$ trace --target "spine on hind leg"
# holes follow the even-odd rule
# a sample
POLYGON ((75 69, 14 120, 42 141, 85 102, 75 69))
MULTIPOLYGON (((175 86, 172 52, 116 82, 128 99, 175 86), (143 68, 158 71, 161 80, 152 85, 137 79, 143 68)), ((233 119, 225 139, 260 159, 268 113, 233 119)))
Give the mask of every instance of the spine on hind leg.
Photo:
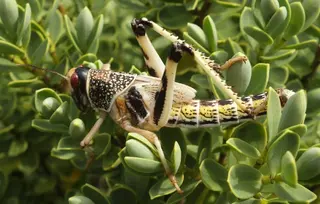
MULTIPOLYGON (((166 126, 171 127, 186 127, 190 128, 207 127, 212 127, 220 125, 231 124, 235 124, 243 121, 252 119, 253 117, 245 111, 243 111, 231 98, 226 100, 193 100, 192 102, 185 104, 173 104, 168 122, 166 126)), ((259 112, 256 114, 259 116, 266 114, 266 107, 267 93, 264 93, 256 95, 240 98, 245 106, 250 107, 254 110, 259 108, 259 112)))

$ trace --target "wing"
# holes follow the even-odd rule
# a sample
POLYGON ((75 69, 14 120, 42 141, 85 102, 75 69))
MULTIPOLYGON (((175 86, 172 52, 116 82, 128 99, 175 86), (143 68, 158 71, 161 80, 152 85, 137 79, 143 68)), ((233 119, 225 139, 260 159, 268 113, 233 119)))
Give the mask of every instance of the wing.
MULTIPOLYGON (((161 79, 159 78, 148 76, 143 75, 139 75, 135 80, 134 84, 133 84, 142 95, 144 99, 144 101, 149 103, 149 108, 152 108, 156 99, 156 94, 159 90, 160 82, 161 84, 161 79)), ((189 86, 179 83, 176 82, 174 86, 174 103, 187 103, 194 99, 196 94, 196 90, 189 86)))

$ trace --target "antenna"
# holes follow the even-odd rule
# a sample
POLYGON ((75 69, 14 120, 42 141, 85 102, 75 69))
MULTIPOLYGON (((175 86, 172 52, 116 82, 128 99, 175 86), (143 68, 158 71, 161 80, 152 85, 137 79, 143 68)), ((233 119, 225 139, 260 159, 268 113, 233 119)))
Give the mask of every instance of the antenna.
POLYGON ((41 70, 47 72, 49 72, 57 75, 61 77, 67 81, 69 81, 69 78, 57 72, 52 70, 46 69, 40 67, 34 66, 36 65, 24 64, 17 64, 17 66, 23 66, 27 67, 32 68, 32 72, 34 69, 41 70))

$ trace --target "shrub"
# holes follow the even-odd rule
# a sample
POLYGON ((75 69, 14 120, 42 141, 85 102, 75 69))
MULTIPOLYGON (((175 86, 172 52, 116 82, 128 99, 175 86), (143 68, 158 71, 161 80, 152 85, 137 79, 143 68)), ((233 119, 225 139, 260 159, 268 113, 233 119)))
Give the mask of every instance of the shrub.
MULTIPOLYGON (((186 203, 316 203, 320 191, 319 90, 320 75, 318 72, 320 57, 320 0, 252 0, 219 1, 196 0, 86 1, 0 0, 0 203, 175 203, 184 200, 186 203), (65 92, 61 77, 51 73, 18 65, 30 64, 66 74, 69 69, 84 63, 96 68, 112 60, 112 70, 139 73, 144 70, 143 56, 130 27, 130 22, 135 17, 145 16, 171 30, 219 64, 242 52, 249 58, 250 67, 234 67, 222 73, 234 90, 244 95, 256 94, 268 89, 268 87, 286 87, 298 92, 288 102, 282 111, 276 92, 269 88, 267 118, 235 125, 193 130, 163 128, 159 134, 166 155, 185 194, 178 194, 165 176, 154 147, 138 134, 126 133, 107 118, 90 148, 96 156, 87 170, 86 165, 90 156, 78 144, 96 120, 95 112, 80 113, 69 95, 65 92)), ((178 67, 177 81, 190 85, 198 90, 196 98, 224 98, 213 82, 197 68, 191 56, 185 55, 178 67)), ((171 43, 152 32, 149 35, 164 61, 171 43)))

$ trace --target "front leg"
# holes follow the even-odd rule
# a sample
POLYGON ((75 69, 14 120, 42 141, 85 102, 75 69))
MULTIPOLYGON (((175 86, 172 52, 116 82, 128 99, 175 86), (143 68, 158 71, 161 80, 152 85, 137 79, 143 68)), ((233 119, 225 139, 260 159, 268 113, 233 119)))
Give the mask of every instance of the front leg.
POLYGON ((165 170, 165 172, 171 182, 176 189, 178 193, 182 194, 183 192, 179 186, 177 182, 176 178, 171 171, 166 159, 159 139, 155 133, 149 131, 134 127, 131 124, 128 120, 126 120, 121 123, 121 127, 127 131, 137 133, 141 135, 147 139, 153 144, 154 144, 157 149, 159 156, 161 162, 165 170))
POLYGON ((166 125, 169 118, 171 109, 172 109, 174 89, 175 79, 177 67, 180 60, 182 56, 183 52, 187 52, 193 54, 192 50, 184 43, 177 42, 173 44, 166 62, 166 68, 161 80, 161 85, 156 95, 155 100, 156 100, 154 109, 153 114, 153 118, 154 122, 158 127, 162 127, 166 125))

